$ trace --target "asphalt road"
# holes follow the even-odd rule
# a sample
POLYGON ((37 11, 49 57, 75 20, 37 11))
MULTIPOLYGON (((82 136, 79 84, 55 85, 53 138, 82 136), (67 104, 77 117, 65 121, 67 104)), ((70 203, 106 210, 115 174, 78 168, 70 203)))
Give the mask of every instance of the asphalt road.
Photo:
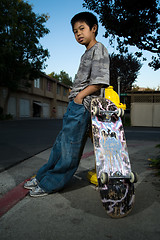
POLYGON ((56 119, 32 119, 28 120, 24 120, 2 121, 0 123, 0 172, 11 167, 20 162, 25 160, 46 149, 52 146, 52 145, 62 126, 62 120, 56 119))
MULTIPOLYGON (((62 120, 58 119, 27 119, 29 120, 24 120, 2 121, 0 123, 0 172, 1 172, 39 153, 52 146, 62 126, 62 120)), ((155 141, 157 141, 157 144, 160 143, 160 128, 131 127, 125 128, 126 136, 127 140, 155 141)))

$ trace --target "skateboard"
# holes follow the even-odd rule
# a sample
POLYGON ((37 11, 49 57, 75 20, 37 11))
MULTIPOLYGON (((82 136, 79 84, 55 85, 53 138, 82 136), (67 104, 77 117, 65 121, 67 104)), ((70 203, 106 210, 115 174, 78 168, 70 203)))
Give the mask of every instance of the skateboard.
POLYGON ((93 141, 95 157, 98 186, 100 193, 102 203, 106 210, 108 215, 113 218, 120 218, 126 216, 132 209, 135 201, 135 197, 134 184, 137 180, 137 174, 131 171, 131 166, 129 158, 125 136, 123 127, 121 117, 124 113, 124 110, 117 108, 115 104, 108 99, 104 98, 94 98, 91 103, 91 113, 92 127, 93 141))

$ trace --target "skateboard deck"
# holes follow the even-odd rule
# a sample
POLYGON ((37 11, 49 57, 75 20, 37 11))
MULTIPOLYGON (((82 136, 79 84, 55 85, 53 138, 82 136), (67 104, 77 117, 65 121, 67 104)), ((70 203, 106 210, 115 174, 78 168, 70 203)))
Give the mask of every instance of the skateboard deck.
POLYGON ((120 218, 125 216, 132 210, 134 203, 135 198, 134 185, 134 181, 137 181, 136 176, 131 170, 131 166, 129 158, 125 136, 123 127, 121 119, 119 116, 121 112, 114 103, 107 99, 103 98, 94 98, 91 103, 91 111, 92 129, 94 149, 95 154, 96 170, 97 175, 98 185, 102 202, 106 210, 108 215, 114 218, 120 218))

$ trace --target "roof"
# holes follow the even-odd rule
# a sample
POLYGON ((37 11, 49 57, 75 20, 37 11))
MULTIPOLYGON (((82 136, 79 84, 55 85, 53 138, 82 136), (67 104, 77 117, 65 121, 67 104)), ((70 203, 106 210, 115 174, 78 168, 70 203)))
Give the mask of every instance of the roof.
POLYGON ((55 82, 60 85, 69 89, 71 87, 67 85, 58 81, 58 80, 47 75, 41 72, 41 76, 42 76, 46 78, 51 81, 55 82))

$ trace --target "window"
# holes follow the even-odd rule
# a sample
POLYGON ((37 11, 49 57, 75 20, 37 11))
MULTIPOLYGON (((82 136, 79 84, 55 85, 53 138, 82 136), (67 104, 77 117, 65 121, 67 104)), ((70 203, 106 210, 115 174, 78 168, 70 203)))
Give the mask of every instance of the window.
POLYGON ((36 79, 34 79, 34 87, 36 88, 40 88, 40 78, 36 79))
POLYGON ((58 84, 57 86, 57 94, 60 95, 61 89, 61 88, 58 84))
POLYGON ((63 90, 63 96, 67 96, 67 89, 65 87, 63 90))
POLYGON ((51 81, 47 81, 47 91, 51 92, 52 90, 52 85, 51 81))

